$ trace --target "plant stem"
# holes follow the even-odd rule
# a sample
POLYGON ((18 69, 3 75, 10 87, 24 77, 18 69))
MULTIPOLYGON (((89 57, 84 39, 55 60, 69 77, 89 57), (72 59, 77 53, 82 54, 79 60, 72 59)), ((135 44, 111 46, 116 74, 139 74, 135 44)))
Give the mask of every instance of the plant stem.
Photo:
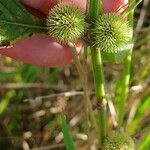
POLYGON ((91 49, 92 60, 93 68, 94 78, 96 91, 96 95, 98 102, 98 109, 100 125, 99 128, 100 126, 100 134, 101 146, 103 142, 106 135, 106 121, 107 123, 106 119, 107 115, 106 114, 106 103, 107 105, 106 101, 105 96, 106 98, 105 94, 104 83, 104 76, 102 60, 100 50, 92 48, 91 49))
POLYGON ((129 85, 130 77, 131 61, 132 54, 132 50, 129 50, 129 52, 126 57, 124 61, 123 68, 123 73, 121 81, 121 90, 119 94, 120 94, 118 98, 119 104, 119 109, 118 120, 118 124, 120 128, 123 124, 124 117, 125 111, 126 100, 127 98, 129 85))
POLYGON ((103 69, 102 60, 100 52, 100 50, 92 48, 91 49, 92 61, 94 74, 95 84, 96 91, 96 95, 99 101, 102 101, 105 96, 104 81, 103 69))
POLYGON ((130 12, 136 8, 138 4, 142 2, 143 0, 134 1, 136 0, 133 1, 133 0, 129 2, 131 4, 127 7, 129 8, 125 8, 127 9, 122 13, 123 16, 127 16, 130 12))
POLYGON ((91 21, 93 22, 93 24, 92 26, 94 27, 94 23, 98 16, 100 12, 100 0, 89 0, 89 13, 88 11, 89 15, 88 13, 90 20, 91 21))
POLYGON ((93 123, 93 126, 97 126, 96 123, 96 122, 93 111, 91 101, 90 103, 89 93, 88 84, 86 79, 86 75, 84 71, 84 68, 82 66, 80 61, 78 57, 77 51, 74 45, 70 43, 69 45, 70 45, 74 58, 75 65, 79 74, 83 87, 84 91, 84 94, 86 102, 85 106, 87 115, 88 116, 90 115, 91 122, 93 123))
MULTIPOLYGON (((96 91, 96 95, 98 102, 98 108, 100 124, 100 144, 102 145, 103 142, 106 135, 106 116, 107 118, 106 111, 106 102, 105 97, 104 80, 104 74, 102 60, 100 51, 101 50, 91 46, 91 52, 93 68, 94 78, 96 91)), ((89 3, 89 17, 90 21, 92 24, 91 28, 94 28, 95 24, 95 20, 96 20, 100 12, 100 0, 90 0, 89 3)))
MULTIPOLYGON (((120 128, 123 124, 124 117, 125 113, 125 109, 126 101, 128 94, 129 87, 130 75, 131 68, 132 54, 132 49, 130 50, 129 51, 124 61, 123 67, 123 71, 121 83, 121 90, 119 94, 118 101, 119 99, 119 109, 118 122, 120 128)), ((128 15, 129 24, 133 29, 133 20, 134 10, 132 10, 128 15)), ((129 6, 132 1, 133 0, 131 0, 129 2, 129 6)))

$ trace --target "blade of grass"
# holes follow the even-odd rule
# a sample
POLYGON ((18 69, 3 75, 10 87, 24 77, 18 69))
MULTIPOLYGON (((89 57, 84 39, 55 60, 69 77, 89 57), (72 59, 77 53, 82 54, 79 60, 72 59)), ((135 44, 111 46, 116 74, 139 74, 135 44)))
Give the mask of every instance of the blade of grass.
POLYGON ((148 134, 148 136, 147 134, 139 145, 139 150, 149 150, 150 146, 150 134, 148 134))
POLYGON ((142 99, 141 99, 136 111, 135 115, 132 121, 128 124, 127 128, 128 132, 130 132, 132 134, 136 132, 137 128, 141 127, 140 126, 141 121, 144 116, 144 114, 148 113, 146 112, 150 110, 149 108, 150 104, 150 95, 149 95, 147 96, 146 96, 142 99))
POLYGON ((7 109, 7 105, 8 106, 11 99, 14 95, 14 91, 10 90, 12 91, 8 91, 3 99, 1 100, 0 105, 0 115, 7 109))
MULTIPOLYGON (((118 82, 120 82, 119 87, 120 91, 118 96, 116 96, 115 101, 118 101, 119 103, 119 108, 118 121, 119 127, 122 127, 123 125, 125 110, 126 100, 128 95, 129 85, 130 79, 131 69, 132 53, 132 49, 130 49, 125 59, 124 60, 123 67, 123 71, 121 81, 118 82)), ((134 10, 132 10, 128 15, 129 24, 133 29, 134 15, 134 10)), ((129 2, 129 6, 132 2, 132 0, 130 0, 129 2)))
POLYGON ((128 7, 123 13, 123 14, 121 15, 126 16, 133 10, 138 6, 136 5, 138 5, 144 0, 140 0, 136 1, 134 0, 132 1, 131 1, 129 6, 128 7))
POLYGON ((65 117, 63 113, 61 113, 61 126, 64 138, 64 142, 67 150, 75 150, 75 147, 72 136, 71 137, 71 133, 66 121, 65 117))

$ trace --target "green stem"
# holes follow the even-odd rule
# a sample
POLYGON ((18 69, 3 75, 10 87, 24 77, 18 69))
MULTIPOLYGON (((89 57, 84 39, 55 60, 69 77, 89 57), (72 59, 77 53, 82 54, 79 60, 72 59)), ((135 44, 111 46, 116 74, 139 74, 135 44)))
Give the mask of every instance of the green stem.
POLYGON ((105 96, 104 81, 104 77, 103 68, 101 54, 99 49, 91 48, 92 61, 93 65, 94 77, 95 81, 96 95, 99 101, 102 101, 105 96))
MULTIPOLYGON (((105 97, 104 80, 104 74, 102 60, 101 56, 100 49, 96 49, 96 48, 91 46, 91 52, 93 68, 94 77, 96 92, 96 94, 98 102, 98 110, 100 119, 100 144, 102 145, 103 142, 105 138, 106 134, 106 102, 105 97)), ((90 0, 89 3, 89 18, 91 23, 92 21, 92 28, 94 28, 95 21, 97 18, 100 12, 100 0, 90 0)))
POLYGON ((130 50, 126 57, 124 61, 123 68, 123 72, 121 84, 120 87, 121 85, 121 90, 119 94, 120 94, 118 98, 119 102, 119 108, 118 123, 119 127, 121 127, 123 124, 124 117, 125 111, 126 100, 127 98, 129 85, 130 77, 131 64, 132 50, 130 50))
POLYGON ((130 4, 126 10, 121 14, 124 16, 130 15, 128 14, 137 7, 138 4, 139 6, 139 2, 140 3, 144 0, 137 0, 139 1, 132 0, 130 3, 130 4))
POLYGON ((104 79, 104 74, 102 60, 100 50, 92 48, 91 49, 92 60, 93 68, 94 78, 96 91, 96 95, 98 102, 97 101, 98 105, 98 108, 97 106, 99 115, 100 130, 100 134, 101 146, 105 138, 106 134, 106 121, 107 123, 106 116, 107 118, 106 111, 106 101, 105 96, 104 79))
POLYGON ((93 23, 93 27, 94 25, 94 23, 100 12, 100 0, 89 0, 89 15, 90 21, 94 22, 93 23))
MULTIPOLYGON (((121 83, 121 90, 119 94, 118 101, 119 99, 119 109, 118 122, 120 128, 123 124, 124 117, 125 113, 125 109, 126 101, 128 94, 129 87, 130 77, 131 66, 132 54, 132 49, 130 50, 129 51, 124 61, 123 68, 123 73, 121 83)), ((128 15, 129 25, 133 27, 133 22, 134 10, 132 10, 128 15)), ((129 2, 129 4, 133 1, 131 0, 129 2)))
MULTIPOLYGON (((74 45, 70 43, 69 45, 72 51, 72 53, 74 57, 75 66, 76 66, 78 72, 83 86, 85 99, 86 101, 85 107, 87 115, 88 116, 90 115, 91 122, 93 123, 93 126, 97 128, 96 122, 94 114, 92 107, 92 105, 89 97, 89 93, 88 84, 86 78, 86 76, 83 66, 82 66, 80 61, 78 57, 77 51, 74 45)), ((88 123, 89 125, 89 122, 88 123)))

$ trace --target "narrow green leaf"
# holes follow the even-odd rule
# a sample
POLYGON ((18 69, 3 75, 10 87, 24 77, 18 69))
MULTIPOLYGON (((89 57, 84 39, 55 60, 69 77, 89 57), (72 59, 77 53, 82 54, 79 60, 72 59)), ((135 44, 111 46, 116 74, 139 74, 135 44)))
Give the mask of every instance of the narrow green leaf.
POLYGON ((38 33, 45 32, 46 28, 45 27, 45 22, 32 16, 32 15, 27 12, 25 8, 21 5, 20 0, 0 0, 0 34, 5 37, 9 40, 15 40, 16 38, 20 38, 20 37, 29 35, 33 33, 38 33))
POLYGON ((14 95, 14 91, 10 90, 12 91, 8 91, 3 99, 1 100, 0 105, 0 115, 6 110, 8 105, 9 105, 10 100, 14 95))
POLYGON ((149 150, 150 148, 150 134, 148 134, 148 136, 147 134, 139 145, 139 150, 149 150))
POLYGON ((64 137, 64 142, 67 150, 75 150, 75 148, 72 136, 71 135, 69 128, 66 121, 65 117, 63 113, 61 113, 61 126, 64 137))
POLYGON ((141 121, 145 113, 149 110, 150 110, 149 108, 150 104, 150 95, 147 96, 142 99, 141 100, 136 111, 135 115, 133 119, 130 123, 127 128, 130 133, 134 133, 140 126, 141 121))

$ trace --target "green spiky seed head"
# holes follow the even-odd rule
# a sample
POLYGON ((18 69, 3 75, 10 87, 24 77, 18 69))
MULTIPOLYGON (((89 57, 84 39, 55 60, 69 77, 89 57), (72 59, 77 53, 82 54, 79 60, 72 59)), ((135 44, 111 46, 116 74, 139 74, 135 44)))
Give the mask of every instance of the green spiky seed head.
POLYGON ((109 134, 111 135, 107 135, 109 136, 105 139, 102 150, 134 150, 134 142, 130 136, 126 133, 125 132, 113 131, 113 132, 109 134))
POLYGON ((81 37, 84 31, 84 24, 85 26, 84 19, 84 13, 76 6, 71 4, 61 3, 57 5, 49 12, 49 14, 47 20, 47 26, 49 35, 51 36, 60 42, 65 43, 73 42, 77 40, 77 39, 81 37))
POLYGON ((132 31, 128 24, 128 23, 123 17, 116 13, 109 13, 111 14, 106 14, 100 15, 96 21, 95 26, 92 33, 93 37, 93 46, 99 47, 100 49, 101 50, 110 53, 118 52, 120 48, 124 47, 131 39, 132 35, 132 31))

